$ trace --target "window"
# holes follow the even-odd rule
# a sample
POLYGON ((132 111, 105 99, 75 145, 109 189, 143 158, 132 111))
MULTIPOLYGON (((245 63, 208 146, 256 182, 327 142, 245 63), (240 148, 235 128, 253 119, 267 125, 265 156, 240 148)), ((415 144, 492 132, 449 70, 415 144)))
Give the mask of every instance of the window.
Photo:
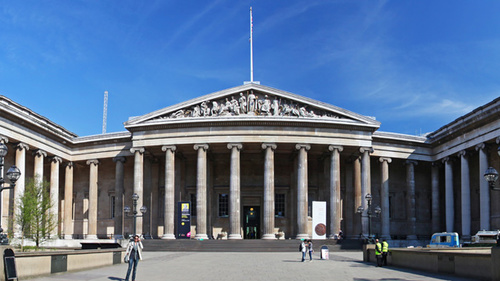
POLYGON ((219 202, 218 207, 219 205, 218 213, 219 217, 228 217, 228 202, 229 198, 228 194, 219 194, 219 202))
POLYGON ((116 206, 115 197, 113 194, 111 197, 110 195, 110 218, 113 219, 115 218, 115 210, 116 206))
POLYGON ((285 217, 285 194, 275 194, 275 217, 285 217))
POLYGON ((197 215, 196 211, 197 209, 196 198, 196 194, 190 194, 191 210, 191 216, 195 216, 197 215))

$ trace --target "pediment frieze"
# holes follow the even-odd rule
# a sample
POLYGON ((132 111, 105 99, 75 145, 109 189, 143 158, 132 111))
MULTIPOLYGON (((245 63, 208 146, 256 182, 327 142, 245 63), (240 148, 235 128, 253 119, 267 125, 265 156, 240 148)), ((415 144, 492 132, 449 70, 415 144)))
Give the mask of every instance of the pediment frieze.
POLYGON ((206 117, 210 118, 227 117, 259 116, 272 117, 322 118, 337 119, 346 118, 339 114, 316 107, 306 103, 275 95, 259 91, 249 90, 250 91, 241 92, 213 99, 207 99, 195 104, 174 110, 173 112, 168 112, 153 119, 170 119, 193 118, 206 117))

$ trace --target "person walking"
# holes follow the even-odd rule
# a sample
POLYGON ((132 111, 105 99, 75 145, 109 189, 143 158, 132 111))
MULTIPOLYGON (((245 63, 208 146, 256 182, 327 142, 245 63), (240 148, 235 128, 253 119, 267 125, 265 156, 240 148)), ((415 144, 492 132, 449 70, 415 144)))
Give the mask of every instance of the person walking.
POLYGON ((141 241, 139 235, 135 235, 133 239, 128 244, 125 256, 128 257, 128 262, 129 264, 125 280, 130 281, 129 280, 130 273, 132 269, 133 267, 132 280, 133 281, 135 281, 137 265, 138 265, 139 260, 142 260, 142 252, 143 246, 141 241))
POLYGON ((310 260, 311 263, 312 261, 312 254, 314 250, 313 249, 313 245, 312 240, 308 240, 308 249, 310 260))
POLYGON ((307 248, 305 243, 304 240, 301 240, 300 249, 302 256, 302 260, 300 261, 304 262, 305 260, 306 252, 307 248))
POLYGON ((377 267, 381 267, 382 265, 382 246, 378 239, 376 239, 375 242, 375 252, 377 263, 377 267))
POLYGON ((387 260, 388 250, 389 246, 387 241, 385 240, 387 239, 383 239, 382 244, 382 258, 383 266, 387 266, 387 260))

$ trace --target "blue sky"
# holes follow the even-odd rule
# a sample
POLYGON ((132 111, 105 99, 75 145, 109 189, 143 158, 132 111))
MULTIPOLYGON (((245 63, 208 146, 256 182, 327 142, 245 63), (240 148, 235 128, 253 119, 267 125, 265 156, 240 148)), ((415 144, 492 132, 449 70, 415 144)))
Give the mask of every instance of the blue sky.
POLYGON ((123 123, 130 117, 142 115, 192 98, 240 85, 250 79, 249 55, 249 6, 253 7, 254 31, 254 79, 262 84, 329 103, 363 115, 372 116, 382 123, 380 130, 414 135, 433 131, 499 96, 500 88, 500 1, 326 1, 278 1, 198 1, 106 1, 100 0, 78 1, 18 1, 0 0, 0 94, 5 96, 81 136, 100 134, 102 129, 103 93, 109 91, 107 132, 124 131, 123 123))

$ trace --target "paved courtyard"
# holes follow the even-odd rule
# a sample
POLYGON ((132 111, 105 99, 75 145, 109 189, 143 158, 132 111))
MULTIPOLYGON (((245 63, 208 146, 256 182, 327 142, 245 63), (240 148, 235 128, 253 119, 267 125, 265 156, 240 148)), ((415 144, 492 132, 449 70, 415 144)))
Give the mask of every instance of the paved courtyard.
MULTIPOLYGON (((377 268, 373 264, 362 262, 362 252, 338 252, 330 253, 330 260, 320 260, 318 254, 314 255, 313 262, 300 262, 300 252, 294 253, 220 253, 196 252, 144 252, 144 260, 139 263, 138 268, 137 280, 188 280, 192 281, 201 280, 246 280, 346 280, 362 281, 375 280, 473 280, 446 275, 431 274, 392 267, 377 268)), ((121 280, 126 276, 127 264, 121 264, 96 269, 73 273, 55 274, 48 277, 29 279, 42 281, 57 280, 91 280, 100 281, 121 280)))

